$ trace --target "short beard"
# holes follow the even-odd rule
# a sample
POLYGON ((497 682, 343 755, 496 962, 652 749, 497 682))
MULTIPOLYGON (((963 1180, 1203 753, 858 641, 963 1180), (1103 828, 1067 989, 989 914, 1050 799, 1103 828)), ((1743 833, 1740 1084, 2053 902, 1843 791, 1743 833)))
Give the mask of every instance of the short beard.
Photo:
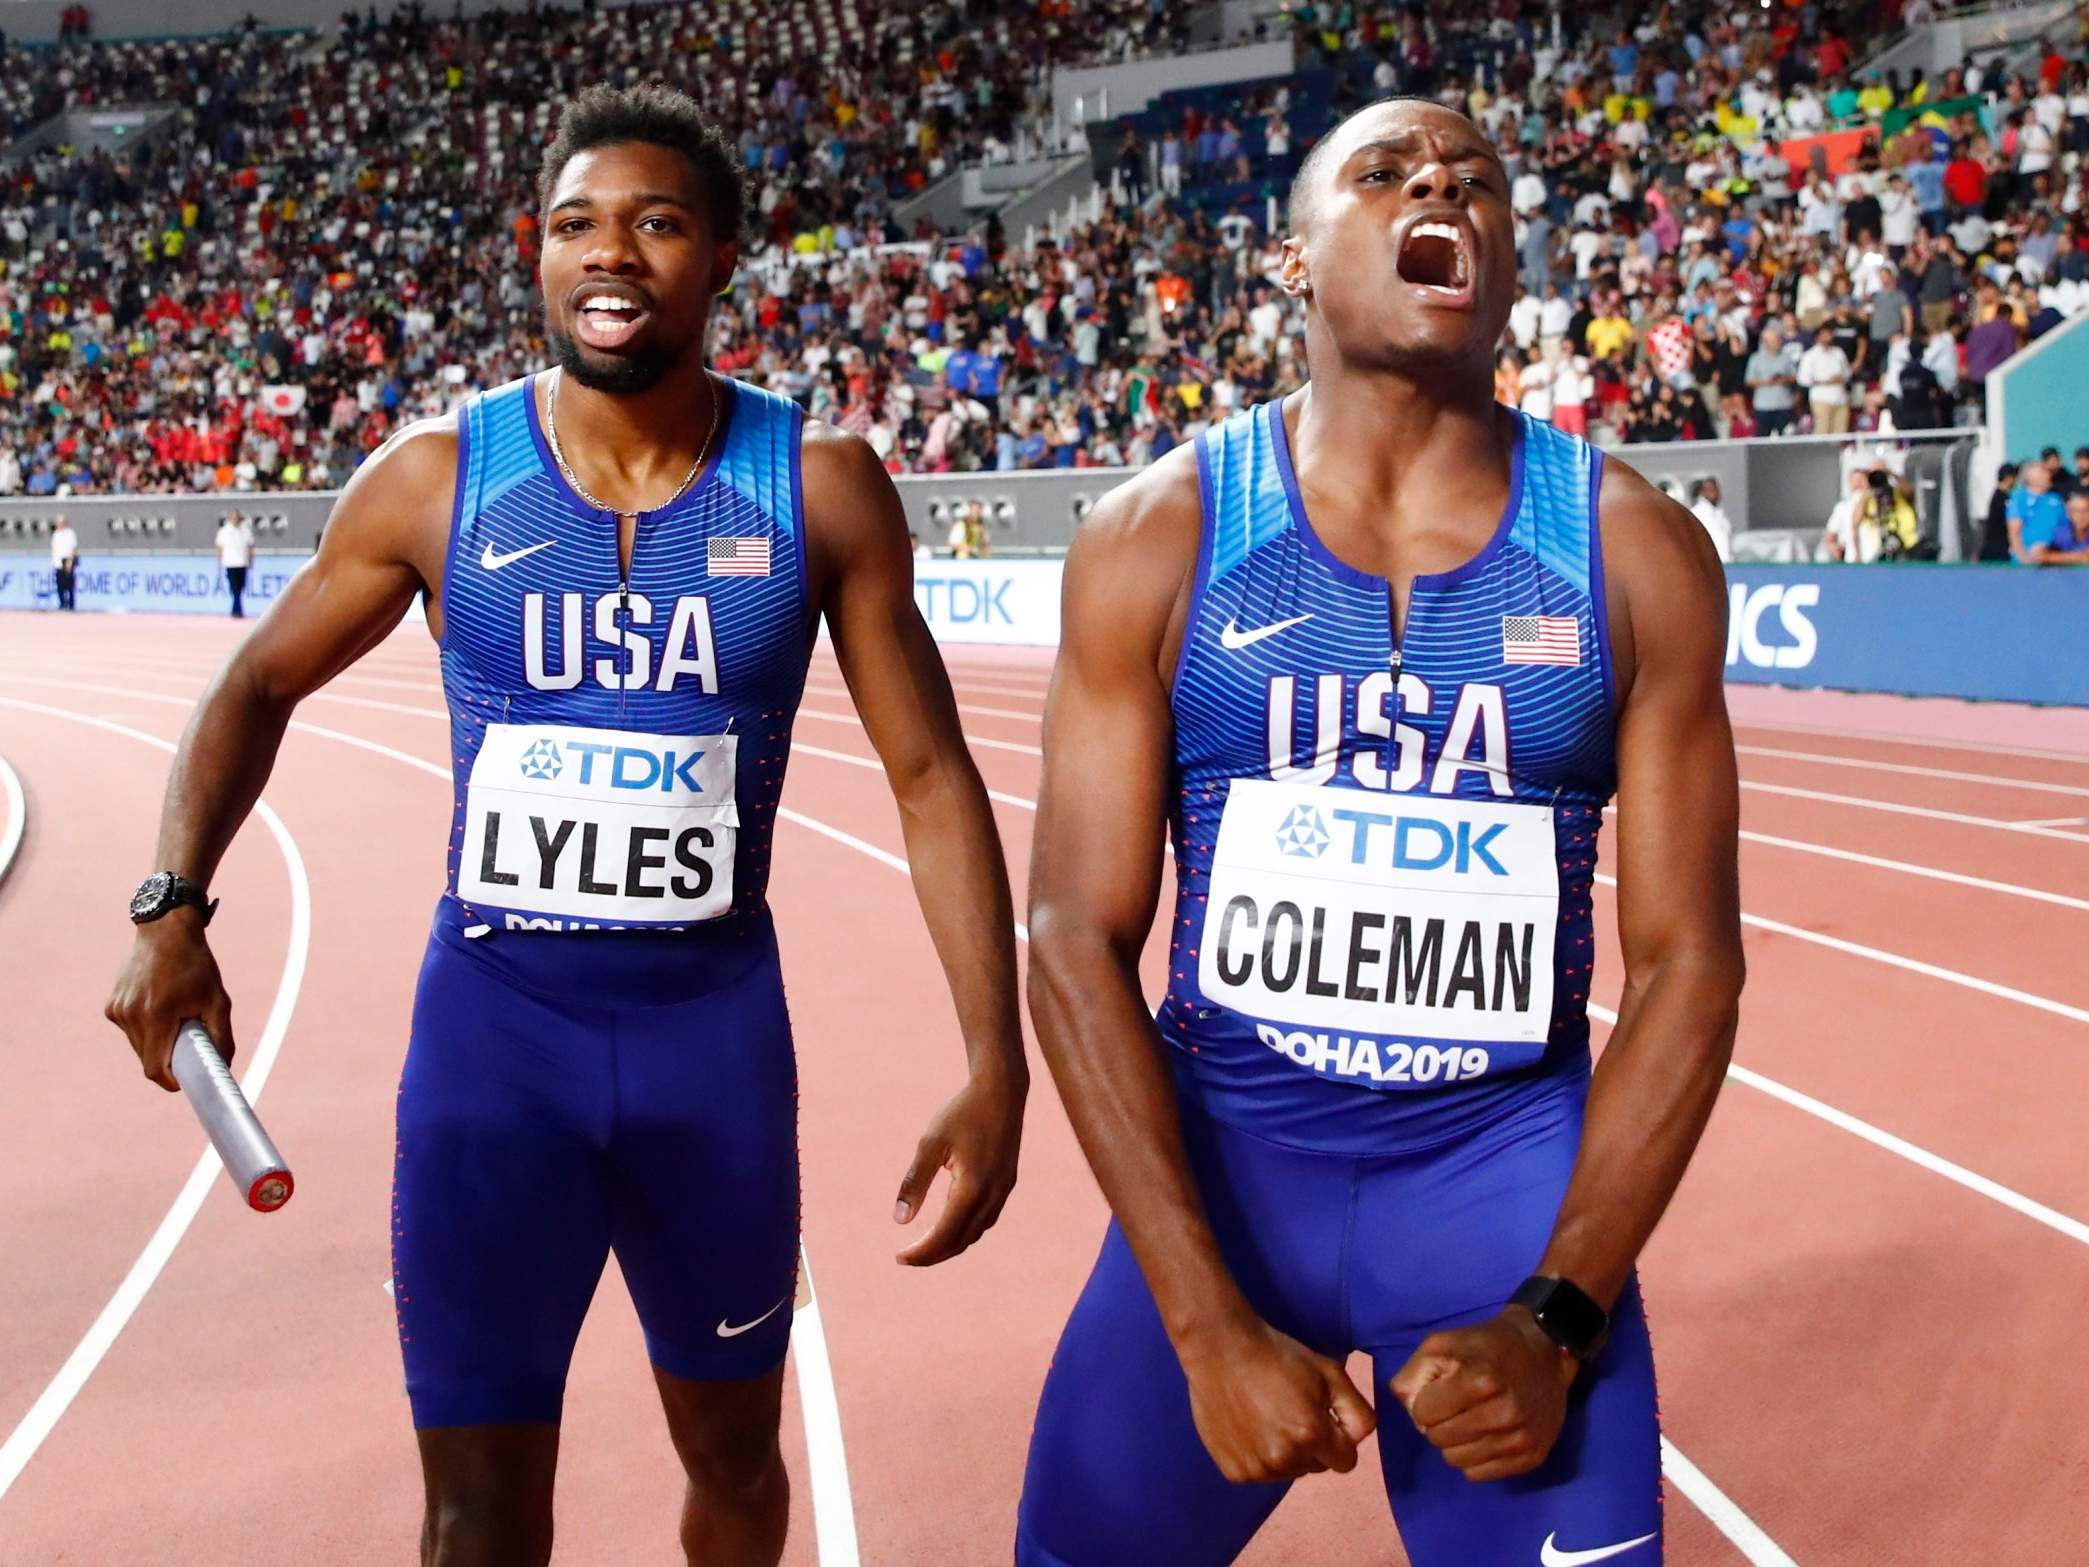
POLYGON ((631 355, 590 358, 574 336, 547 325, 547 336, 555 362, 562 372, 587 389, 611 395, 636 395, 650 390, 660 382, 681 358, 681 351, 659 343, 631 355))

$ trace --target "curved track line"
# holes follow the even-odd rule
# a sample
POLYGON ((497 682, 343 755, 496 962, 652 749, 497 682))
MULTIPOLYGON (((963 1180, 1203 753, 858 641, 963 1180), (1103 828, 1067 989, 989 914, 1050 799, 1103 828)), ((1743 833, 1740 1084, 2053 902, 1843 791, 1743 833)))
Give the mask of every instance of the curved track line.
MULTIPOLYGON (((1730 1063, 1726 1076, 1823 1121, 2026 1216, 2081 1244, 2089 1245, 2089 1226, 1995 1181, 1749 1068, 1730 1063)), ((1615 1027, 1618 1014, 1592 1001, 1586 1006, 1590 1016, 1615 1027)))
MULTIPOLYGON (((829 1356, 815 1300, 804 1314, 793 1314, 792 1343, 800 1358, 798 1381, 821 1567, 858 1567, 860 1559, 837 1399, 829 1356)), ((375 753, 451 783, 451 771, 431 761, 358 736, 293 719, 289 728, 375 753)), ((214 1150, 208 1150, 147 1250, 149 1257, 186 1203, 189 1207, 164 1248, 168 1255, 190 1221, 219 1165, 214 1150)), ((258 1092, 273 1058, 270 1041, 280 1044, 280 1024, 287 1025, 289 1009, 280 990, 248 1077, 250 1101, 258 1092)), ((0 703, 99 725, 173 751, 173 744, 114 723, 2 696, 0 703)), ((48 1431, 48 1423, 10 1469, 11 1454, 21 1429, 0 1450, 0 1497, 48 1431)), ((303 869, 289 836, 264 802, 256 804, 296 868, 294 886, 304 888, 303 869)), ((293 941, 301 980, 309 918, 308 889, 304 905, 293 904, 293 941)), ((131 695, 166 704, 193 707, 192 699, 65 682, 70 687, 131 695)), ((83 1382, 137 1305, 132 1299, 79 1375, 83 1382)), ((872 854, 883 852, 794 812, 780 813, 872 854)), ((165 1254, 156 1260, 135 1293, 140 1300, 166 1261, 165 1254)), ((27 1428, 51 1393, 48 1389, 22 1425, 27 1428)), ((77 1391, 76 1385, 51 1414, 51 1424, 77 1391)), ((128 1276, 119 1290, 119 1300, 134 1281, 128 1276)), ((801 1262, 810 1283, 810 1264, 801 1251, 801 1262)), ((142 1256, 131 1275, 137 1276, 147 1260, 142 1256)), ((104 1325, 98 1319, 89 1339, 104 1325)), ((107 1319, 117 1302, 102 1314, 107 1319)))
POLYGON ((1839 727, 1753 720, 1735 718, 1732 723, 1735 729, 1800 734, 1838 739, 1902 745, 1917 749, 1937 748, 1975 753, 2089 766, 2089 753, 2017 747, 1994 743, 1851 729, 1839 727))
POLYGON ((2022 822, 1981 816, 1935 808, 1742 779, 1739 786, 1743 789, 1900 815, 1905 815, 2080 843, 2089 842, 2089 835, 2067 832, 2054 828, 2029 825, 2022 822))
POLYGON ((1738 754, 1799 761, 1811 764, 1857 768, 1898 774, 2089 798, 2089 786, 2056 783, 1842 756, 1824 753, 1736 744, 1738 754))
MULTIPOLYGON (((1664 1436, 1661 1440, 1664 1474, 1670 1474, 1669 1462, 1676 1459, 1686 1472, 1674 1475, 1678 1487, 1755 1567, 1797 1567, 1795 1563, 1736 1505, 1664 1436)), ((780 809, 778 815, 849 846, 902 873, 912 874, 907 860, 800 813, 780 809)), ((1027 944, 1030 936, 1024 923, 1013 924, 1017 938, 1027 944)))
POLYGON ((1754 1567, 1798 1567, 1794 1560, 1779 1546, 1664 1435, 1659 1439, 1663 1474, 1717 1527, 1754 1567))
POLYGON ((811 1475, 816 1549, 821 1567, 860 1567, 860 1553, 831 1359, 824 1335, 808 1257, 801 1247, 800 1264, 807 1300, 794 1313, 790 1337, 800 1395, 807 1447, 807 1466, 811 1475))
MULTIPOLYGON (((215 1148, 207 1144, 175 1200, 107 1304, 38 1398, 0 1448, 0 1497, 4 1497, 90 1377, 140 1305, 189 1228, 223 1166, 215 1148)), ((282 976, 264 1028, 240 1082, 250 1102, 258 1101, 282 1046, 302 982, 309 949, 311 905, 309 882, 296 842, 270 805, 257 799, 255 812, 273 836, 283 857, 291 889, 291 925, 282 976)), ((99 728, 173 753, 175 746, 164 739, 116 722, 16 698, 0 697, 0 704, 99 728)))
POLYGON ((9 814, 4 830, 0 830, 0 884, 4 884, 24 839, 27 817, 26 795, 18 774, 4 756, 0 756, 0 793, 5 795, 9 814))
MULTIPOLYGON (((1787 936, 1994 996, 2075 1021, 2089 1024, 2089 1010, 1917 959, 1744 912, 1739 915, 1743 924, 1787 936)), ((1616 890, 1617 878, 1597 872, 1595 881, 1616 890)))

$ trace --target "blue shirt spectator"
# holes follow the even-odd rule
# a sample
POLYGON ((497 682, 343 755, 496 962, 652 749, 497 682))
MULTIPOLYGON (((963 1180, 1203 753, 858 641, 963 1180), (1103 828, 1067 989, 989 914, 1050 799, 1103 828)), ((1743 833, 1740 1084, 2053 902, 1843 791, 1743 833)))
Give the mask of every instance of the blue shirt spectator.
POLYGON ((974 356, 973 381, 972 391, 981 399, 993 399, 999 396, 1002 366, 999 356, 989 351, 982 351, 974 356))
POLYGON ((1636 71, 1639 52, 1637 45, 1628 38, 1622 38, 1609 48, 1608 55, 1614 75, 1622 79, 1629 79, 1636 71))
POLYGON ((970 393, 976 392, 976 382, 978 358, 968 347, 962 347, 949 355, 945 362, 944 368, 949 388, 955 392, 970 393))
POLYGON ((1945 211, 1944 165, 1934 159, 1913 164, 1905 170, 1919 209, 1926 216, 1933 213, 1940 215, 1945 211))
MULTIPOLYGON (((2019 524, 2020 552, 2015 557, 2020 563, 2033 564, 2030 553, 2042 545, 2065 552, 2078 546, 2061 496, 2049 487, 2042 490, 2033 490, 2029 478, 2010 495, 2006 515, 2019 524)), ((2028 476, 2033 465, 2027 464, 2024 470, 2028 476)))
POLYGON ((1680 84, 1680 76, 1672 70, 1664 69, 1656 75, 1654 82, 1655 101, 1658 108, 1667 109, 1674 107, 1680 84))

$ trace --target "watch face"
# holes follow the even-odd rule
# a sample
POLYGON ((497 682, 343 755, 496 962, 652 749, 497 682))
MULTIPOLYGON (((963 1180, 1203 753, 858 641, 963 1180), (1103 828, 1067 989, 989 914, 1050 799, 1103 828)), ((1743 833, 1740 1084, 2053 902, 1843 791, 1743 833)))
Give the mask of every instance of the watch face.
POLYGON ((130 903, 130 915, 135 920, 145 919, 163 911, 172 891, 174 879, 170 873, 160 872, 149 876, 140 886, 130 903))

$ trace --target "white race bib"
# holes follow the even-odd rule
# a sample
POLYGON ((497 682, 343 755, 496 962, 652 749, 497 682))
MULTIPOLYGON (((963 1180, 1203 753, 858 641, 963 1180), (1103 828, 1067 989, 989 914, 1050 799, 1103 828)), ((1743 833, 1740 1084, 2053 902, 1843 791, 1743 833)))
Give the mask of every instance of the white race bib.
POLYGON ((1371 1038, 1529 1043, 1546 1040, 1552 1015, 1558 871, 1551 807, 1238 779, 1231 784, 1218 835, 1198 959, 1198 983, 1206 998, 1256 1019, 1371 1038))
POLYGON ((467 783, 465 832, 456 892, 461 901, 606 924, 680 924, 717 917, 731 908, 738 815, 735 797, 737 736, 668 736, 545 724, 490 724, 467 783))

